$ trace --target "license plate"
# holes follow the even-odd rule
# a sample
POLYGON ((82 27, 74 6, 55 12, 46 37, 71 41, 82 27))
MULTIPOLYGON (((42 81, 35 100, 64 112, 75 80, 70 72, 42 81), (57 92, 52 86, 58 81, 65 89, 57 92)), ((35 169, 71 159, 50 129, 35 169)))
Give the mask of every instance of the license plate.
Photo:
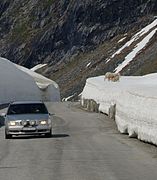
POLYGON ((35 128, 32 127, 28 128, 23 128, 23 131, 35 131, 37 129, 35 128))

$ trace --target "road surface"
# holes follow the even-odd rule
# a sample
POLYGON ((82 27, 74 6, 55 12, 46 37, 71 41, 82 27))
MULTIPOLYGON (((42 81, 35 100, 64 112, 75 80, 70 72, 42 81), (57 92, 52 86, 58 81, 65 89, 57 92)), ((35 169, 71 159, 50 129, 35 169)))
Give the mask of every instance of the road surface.
POLYGON ((80 109, 78 104, 70 103, 56 103, 54 104, 48 104, 49 111, 56 114, 53 121, 53 136, 50 138, 38 137, 19 137, 9 140, 4 140, 4 126, 0 130, 0 180, 153 180, 157 179, 157 148, 152 145, 146 144, 135 139, 130 139, 125 135, 121 135, 116 129, 115 123, 103 114, 99 114, 86 112, 80 109))

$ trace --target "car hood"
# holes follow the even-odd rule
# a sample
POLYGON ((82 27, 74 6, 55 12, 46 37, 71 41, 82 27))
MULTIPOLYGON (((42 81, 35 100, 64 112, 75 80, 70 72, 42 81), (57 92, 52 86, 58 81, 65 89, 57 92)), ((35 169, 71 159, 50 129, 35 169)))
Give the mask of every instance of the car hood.
POLYGON ((20 115, 8 115, 6 116, 6 120, 46 120, 50 117, 49 116, 48 114, 24 114, 20 115))

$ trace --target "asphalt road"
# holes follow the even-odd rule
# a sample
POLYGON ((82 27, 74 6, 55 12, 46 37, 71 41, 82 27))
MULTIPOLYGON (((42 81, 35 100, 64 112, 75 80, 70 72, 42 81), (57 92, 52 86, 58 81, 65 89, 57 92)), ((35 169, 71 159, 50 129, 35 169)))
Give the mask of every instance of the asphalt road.
POLYGON ((89 113, 82 110, 76 104, 70 103, 56 103, 48 105, 49 111, 55 113, 55 116, 53 122, 53 134, 51 138, 37 137, 18 137, 8 140, 4 140, 4 126, 0 130, 0 180, 157 180, 157 147, 139 141, 135 139, 129 139, 128 136, 119 134, 115 127, 115 123, 103 114, 89 113))

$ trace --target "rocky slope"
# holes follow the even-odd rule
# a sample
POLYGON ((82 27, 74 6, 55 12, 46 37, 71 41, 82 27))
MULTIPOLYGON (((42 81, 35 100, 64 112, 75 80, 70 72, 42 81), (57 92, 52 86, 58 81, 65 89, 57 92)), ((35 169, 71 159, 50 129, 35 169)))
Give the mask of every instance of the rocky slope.
MULTIPOLYGON (((105 63, 107 58, 117 49, 121 47, 133 34, 148 24, 153 21, 154 17, 157 13, 157 0, 96 0, 86 0, 82 1, 74 0, 0 0, 0 55, 9 59, 14 62, 27 67, 30 68, 39 63, 46 63, 49 65, 43 68, 40 72, 50 78, 57 81, 60 86, 63 98, 73 94, 79 94, 84 84, 87 77, 103 74, 108 71, 113 71, 115 67, 124 57, 124 55, 117 57, 109 63, 105 63), (125 35, 123 34, 127 33, 126 39, 120 43, 116 43, 125 35)), ((157 69, 157 59, 156 53, 157 45, 154 38, 149 45, 149 47, 145 49, 145 56, 137 57, 138 61, 131 66, 129 71, 124 69, 121 73, 126 74, 143 74, 156 71, 157 69)))

